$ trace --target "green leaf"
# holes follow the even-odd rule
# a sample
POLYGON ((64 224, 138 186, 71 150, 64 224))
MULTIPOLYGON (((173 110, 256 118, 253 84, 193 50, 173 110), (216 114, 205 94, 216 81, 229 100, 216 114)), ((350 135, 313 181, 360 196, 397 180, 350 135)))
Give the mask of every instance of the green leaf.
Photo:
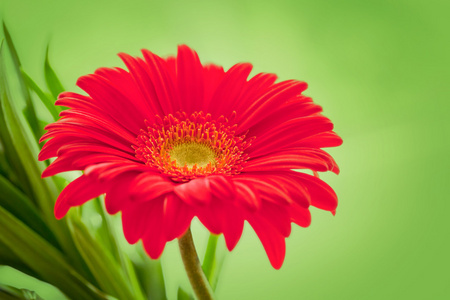
POLYGON ((208 281, 212 284, 212 278, 214 270, 216 266, 216 252, 217 244, 219 236, 218 235, 210 234, 208 241, 207 248, 205 254, 204 260, 203 261, 202 268, 208 281))
POLYGON ((108 251, 103 248, 102 245, 95 241, 87 230, 83 223, 76 220, 70 220, 70 225, 74 234, 75 243, 78 249, 98 283, 101 289, 107 293, 119 299, 136 299, 130 285, 128 285, 125 275, 120 267, 108 251))
POLYGON ((12 59, 14 67, 20 87, 22 93, 25 100, 26 108, 25 106, 24 114, 31 128, 36 140, 39 140, 42 134, 41 130, 31 97, 29 91, 26 86, 24 79, 21 72, 21 63, 18 56, 17 51, 15 47, 9 32, 4 22, 3 23, 3 30, 5 35, 5 39, 7 43, 12 59))
POLYGON ((53 245, 59 245, 55 237, 41 217, 40 214, 28 197, 27 197, 4 177, 0 175, 0 190, 2 191, 0 194, 0 206, 2 206, 20 220, 33 229, 53 245))
POLYGON ((220 259, 216 259, 217 262, 215 270, 211 279, 211 286, 213 290, 214 291, 215 291, 218 283, 220 273, 225 260, 226 256, 222 256, 220 259))
POLYGON ((218 256, 218 249, 217 245, 220 237, 219 235, 210 234, 205 255, 202 266, 203 272, 204 270, 205 275, 210 283, 213 290, 213 292, 216 288, 221 269, 225 259, 225 257, 223 254, 218 256))
POLYGON ((54 121, 55 121, 59 119, 59 112, 56 107, 54 103, 53 97, 50 96, 43 92, 42 90, 32 79, 22 68, 21 70, 22 74, 28 87, 35 92, 41 101, 42 102, 53 117, 54 121))
POLYGON ((0 241, 0 265, 9 266, 21 272, 29 275, 38 279, 42 279, 38 274, 31 269, 22 261, 17 256, 10 248, 0 241))
POLYGON ((0 299, 7 300, 21 300, 22 298, 14 293, 14 291, 12 291, 4 286, 0 285, 0 299))
POLYGON ((35 202, 43 214, 43 218, 56 237, 59 243, 74 264, 74 268, 87 278, 95 282, 76 248, 67 224, 67 220, 62 221, 58 221, 54 218, 53 209, 55 199, 57 198, 58 192, 54 182, 50 179, 41 179, 41 172, 45 167, 44 163, 37 161, 38 148, 35 143, 31 142, 24 126, 19 117, 12 102, 4 68, 3 67, 3 52, 0 46, 0 93, 1 111, 0 122, 4 123, 4 128, 0 128, 0 132, 4 131, 4 137, 8 139, 3 142, 11 148, 9 152, 15 154, 13 163, 20 162, 18 167, 22 167, 24 172, 18 180, 24 180, 29 182, 30 189, 26 193, 31 199, 35 199, 35 202))
POLYGON ((177 296, 177 300, 194 300, 193 296, 188 293, 183 289, 180 286, 178 289, 177 296))
MULTIPOLYGON (((18 182, 17 177, 16 177, 7 160, 6 155, 5 148, 3 144, 1 133, 0 134, 0 174, 6 177, 10 180, 15 182, 16 183, 18 182)), ((1 108, 0 110, 0 120, 1 118, 1 108)))
POLYGON ((0 284, 0 298, 5 300, 10 299, 31 300, 45 300, 42 298, 33 291, 32 291, 25 289, 19 289, 12 287, 0 284), (8 297, 12 297, 13 298, 8 298, 8 297))
POLYGON ((87 217, 92 219, 93 216, 100 216, 102 221, 100 226, 96 226, 94 235, 96 240, 110 253, 116 262, 120 264, 121 268, 131 284, 132 290, 136 293, 135 299, 145 299, 143 292, 138 280, 135 268, 131 261, 124 251, 120 251, 115 233, 113 227, 110 216, 106 214, 105 209, 100 198, 97 198, 84 205, 83 213, 83 217, 87 217), (86 209, 87 205, 93 209, 86 209))
POLYGON ((49 89, 55 100, 56 100, 59 94, 64 91, 64 89, 56 74, 50 64, 48 56, 49 52, 49 46, 47 46, 44 70, 46 82, 49 89))
POLYGON ((4 102, 3 98, 6 97, 6 91, 7 87, 5 83, 6 81, 6 76, 5 71, 3 67, 3 40, 0 44, 0 137, 1 143, 6 160, 8 164, 3 168, 9 171, 14 171, 14 173, 10 172, 8 174, 8 178, 17 186, 28 195, 32 195, 31 184, 19 157, 17 149, 13 146, 13 138, 9 132, 5 117, 5 114, 2 107, 4 102))
MULTIPOLYGON (((106 295, 97 290, 76 272, 59 251, 28 227, 0 206, 0 228, 3 228, 0 232, 0 241, 13 250, 17 257, 37 273, 42 276, 44 280, 57 287, 64 293, 71 298, 76 299, 107 299, 106 295)), ((123 298, 127 300, 133 298, 123 298)))
POLYGON ((137 249, 140 259, 133 261, 134 267, 138 276, 139 281, 146 294, 147 299, 167 299, 165 288, 165 284, 161 262, 160 260, 153 260, 148 257, 140 245, 137 249))
POLYGON ((135 292, 136 296, 136 300, 143 300, 148 298, 144 296, 144 292, 140 284, 135 267, 132 262, 129 258, 125 253, 121 252, 121 257, 120 255, 122 268, 126 271, 127 277, 129 278, 132 289, 135 292))
POLYGON ((17 154, 17 158, 21 163, 24 168, 25 173, 24 176, 29 179, 31 187, 31 193, 29 196, 36 199, 39 206, 43 213, 46 220, 53 220, 53 202, 56 197, 56 189, 54 189, 55 194, 52 194, 49 187, 46 183, 51 182, 48 180, 41 180, 41 171, 44 167, 42 163, 37 162, 37 156, 38 150, 35 143, 31 142, 28 138, 25 129, 20 121, 19 117, 12 104, 8 84, 6 78, 2 60, 0 61, 0 93, 1 107, 4 121, 10 137, 10 141, 17 154))
MULTIPOLYGON (((95 234, 96 240, 101 241, 101 243, 112 255, 117 262, 120 262, 120 254, 118 249, 118 245, 114 236, 112 226, 108 217, 104 209, 101 201, 98 197, 86 204, 92 208, 88 217, 92 219, 93 214, 96 217, 100 217, 102 221, 100 225, 96 227, 96 232, 95 234)), ((83 218, 86 214, 84 210, 83 218)), ((86 208, 86 205, 83 207, 86 208)))

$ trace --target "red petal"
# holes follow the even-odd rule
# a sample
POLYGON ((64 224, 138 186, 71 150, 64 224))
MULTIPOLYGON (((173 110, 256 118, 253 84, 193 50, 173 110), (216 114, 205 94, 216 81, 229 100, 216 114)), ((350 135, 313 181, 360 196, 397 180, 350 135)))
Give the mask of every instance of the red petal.
POLYGON ((291 224, 290 216, 288 212, 289 206, 282 206, 278 204, 270 203, 272 202, 263 201, 261 209, 256 213, 260 215, 269 223, 276 229, 285 237, 289 237, 291 230, 291 224))
POLYGON ((122 211, 122 224, 125 237, 127 239, 128 243, 133 244, 143 237, 146 232, 150 229, 149 224, 150 220, 154 218, 158 218, 162 213, 162 208, 159 212, 157 208, 159 203, 163 203, 161 197, 160 199, 150 202, 134 204, 130 204, 124 207, 122 211))
POLYGON ((316 177, 306 174, 298 172, 293 172, 297 178, 299 178, 303 185, 306 186, 311 197, 311 205, 323 210, 334 211, 338 205, 337 196, 334 191, 330 186, 320 179, 316 177))
POLYGON ((237 198, 245 207, 251 211, 254 211, 259 209, 261 205, 261 200, 259 194, 255 188, 253 186, 251 182, 248 182, 244 183, 234 179, 234 183, 236 187, 237 191, 237 198))
POLYGON ((223 211, 225 206, 224 206, 223 202, 218 199, 213 199, 214 201, 209 202, 208 205, 197 206, 195 209, 195 213, 200 221, 211 233, 216 234, 221 234, 224 230, 224 223, 225 223, 223 211))
POLYGON ((172 77, 168 68, 167 62, 157 55, 143 48, 142 53, 145 59, 145 63, 138 58, 137 60, 141 65, 145 71, 148 75, 152 83, 159 102, 165 114, 172 113, 180 109, 180 101, 178 92, 175 86, 175 82, 172 81, 172 77))
POLYGON ((244 217, 239 208, 233 205, 225 203, 222 208, 223 222, 223 232, 226 244, 229 251, 232 251, 238 242, 242 234, 244 225, 244 217))
POLYGON ((154 84, 152 80, 148 71, 149 66, 141 59, 134 58, 127 54, 123 53, 119 53, 119 56, 123 61, 129 70, 132 77, 138 88, 137 90, 141 93, 150 107, 150 111, 153 113, 148 115, 150 116, 153 114, 161 115, 165 115, 162 105, 159 100, 155 88, 154 84))
POLYGON ((210 185, 209 181, 205 178, 197 178, 185 183, 177 185, 174 189, 175 194, 188 204, 193 205, 205 205, 211 201, 211 194, 210 185))
POLYGON ((244 170, 249 172, 268 171, 272 170, 301 169, 309 169, 324 172, 328 170, 328 165, 323 160, 316 156, 312 155, 305 155, 301 152, 294 154, 290 152, 281 151, 272 154, 263 156, 253 159, 249 160, 246 164, 244 170))
POLYGON ((261 172, 257 172, 250 174, 248 173, 242 174, 235 179, 234 180, 235 182, 239 182, 252 187, 254 191, 258 194, 258 201, 262 201, 259 198, 263 199, 266 201, 271 201, 278 204, 289 204, 292 200, 289 195, 289 194, 284 191, 283 185, 278 182, 274 182, 270 173, 268 176, 262 176, 261 172))
POLYGON ((247 78, 251 71, 253 66, 248 63, 241 63, 235 65, 228 70, 223 78, 221 84, 217 88, 216 92, 215 92, 209 107, 207 111, 211 113, 214 117, 218 117, 222 115, 227 116, 235 109, 234 103, 236 103, 241 93, 244 86, 247 82, 247 78))
POLYGON ((55 216, 58 220, 65 216, 70 208, 74 206, 79 206, 92 199, 104 193, 105 191, 104 187, 96 182, 87 177, 83 175, 71 182, 60 194, 56 202, 54 210, 55 216))
POLYGON ((197 54, 197 53, 185 45, 180 45, 178 48, 177 63, 177 71, 178 87, 180 95, 184 95, 180 106, 182 111, 190 114, 196 111, 202 111, 204 108, 204 90, 203 71, 203 67, 197 54))
POLYGON ((285 256, 285 238, 270 224, 266 221, 256 216, 248 217, 248 221, 253 228, 255 232, 258 236, 267 254, 271 264, 275 269, 280 269, 283 263, 285 256))
POLYGON ((129 203, 130 199, 130 185, 131 183, 139 173, 133 172, 128 172, 123 174, 119 175, 110 182, 109 187, 106 193, 105 200, 105 205, 106 209, 109 214, 115 214, 121 210, 129 203))
MULTIPOLYGON (((240 96, 233 109, 239 113, 239 115, 242 113, 260 97, 264 95, 277 79, 277 75, 270 73, 259 73, 253 77, 245 84, 242 92, 240 96)), ((239 122, 241 119, 238 119, 239 122)))
POLYGON ((335 147, 339 146, 343 143, 342 138, 338 136, 335 132, 331 131, 327 131, 301 140, 296 142, 293 146, 298 147, 324 148, 327 147, 335 147))
MULTIPOLYGON (((94 111, 83 110, 77 109, 68 109, 60 113, 61 118, 57 123, 70 124, 82 124, 83 126, 87 126, 99 128, 100 130, 104 130, 106 128, 111 132, 127 140, 131 144, 135 143, 136 133, 139 133, 140 128, 136 128, 132 131, 122 127, 122 124, 116 122, 108 118, 103 115, 99 115, 94 111)), ((51 126, 47 126, 46 128, 51 128, 51 126)))
POLYGON ((213 96, 217 88, 221 82, 225 74, 223 67, 211 64, 209 64, 204 66, 203 72, 204 88, 205 89, 204 94, 204 104, 201 106, 206 108, 210 106, 211 102, 214 100, 213 96))
MULTIPOLYGON (((152 121, 155 112, 147 99, 143 97, 142 93, 140 93, 139 88, 129 72, 121 68, 116 68, 112 69, 108 68, 100 68, 95 71, 96 74, 100 75, 109 81, 111 85, 115 87, 126 99, 123 104, 131 108, 136 111, 135 113, 141 116, 135 120, 138 125, 137 131, 145 126, 144 120, 152 121)), ((123 119, 119 116, 127 109, 114 111, 114 113, 118 115, 118 121, 123 119)), ((101 109, 100 111, 105 111, 101 109)))
POLYGON ((309 116, 318 113, 322 111, 322 107, 312 102, 312 99, 303 95, 299 95, 282 105, 273 112, 262 122, 257 123, 249 129, 249 133, 248 136, 257 136, 272 129, 275 124, 281 124, 296 118, 309 116))
POLYGON ((49 165, 43 172, 41 176, 43 178, 49 177, 59 173, 76 170, 82 170, 84 166, 78 165, 74 165, 73 161, 73 157, 59 157, 49 165))
POLYGON ((43 146, 40 153, 39 152, 38 159, 41 161, 57 156, 57 152, 61 146, 72 143, 77 144, 75 143, 90 141, 94 143, 96 141, 92 139, 78 138, 73 137, 64 135, 59 135, 55 137, 46 142, 43 146))
POLYGON ((145 201, 149 201, 164 195, 173 191, 175 187, 174 183, 166 178, 161 174, 149 172, 145 172, 138 175, 132 184, 132 197, 133 201, 141 202, 145 201))
POLYGON ((81 122, 69 122, 70 120, 66 119, 62 119, 55 123, 49 125, 44 128, 49 131, 41 137, 40 142, 55 136, 59 136, 63 135, 68 136, 73 136, 77 138, 85 137, 111 146, 126 152, 133 154, 134 152, 131 146, 135 141, 131 142, 110 131, 106 128, 100 128, 96 126, 87 126, 81 122))
POLYGON ((163 199, 159 199, 156 201, 154 201, 155 205, 149 215, 147 215, 147 221, 145 225, 148 229, 144 237, 142 238, 145 251, 147 252, 152 259, 158 259, 161 255, 164 249, 165 245, 167 241, 164 228, 166 225, 164 222, 163 203, 163 199))
MULTIPOLYGON (((80 77, 77 82, 77 85, 91 96, 93 102, 98 104, 101 109, 109 115, 121 126, 126 126, 131 131, 137 133, 143 124, 144 116, 141 110, 134 106, 134 101, 127 98, 121 91, 117 89, 118 86, 98 74, 91 74, 80 77)), ((121 73, 124 81, 130 76, 128 73, 121 73)), ((115 70, 111 69, 111 73, 116 72, 115 70)), ((128 89, 136 87, 133 86, 129 86, 128 89)), ((104 69, 102 75, 106 75, 104 69)))
POLYGON ((186 232, 190 225, 192 219, 194 215, 190 207, 180 200, 177 196, 171 193, 165 196, 163 209, 165 218, 164 221, 165 226, 164 227, 167 240, 172 240, 181 236, 186 232))
POLYGON ((248 150, 250 156, 255 157, 262 156, 272 152, 294 147, 301 140, 320 133, 332 130, 334 126, 328 118, 321 116, 311 116, 309 117, 304 117, 291 120, 274 127, 269 131, 260 136, 252 142, 252 144, 248 150))
POLYGON ((289 81, 283 81, 272 86, 270 90, 264 95, 247 107, 245 111, 240 114, 240 119, 238 119, 243 121, 240 123, 238 132, 244 132, 255 124, 256 124, 272 113, 275 109, 289 100, 293 97, 299 95, 307 88, 307 84, 303 82, 291 80, 289 81))
POLYGON ((236 195, 236 188, 234 185, 233 181, 230 176, 218 175, 211 175, 204 178, 209 181, 210 188, 213 196, 220 199, 231 201, 235 199, 236 195))
POLYGON ((298 225, 302 227, 308 227, 311 223, 311 216, 310 212, 308 208, 301 207, 300 205, 294 204, 290 206, 290 209, 291 221, 298 225))
POLYGON ((92 176, 98 179, 100 182, 109 181, 113 179, 117 176, 124 173, 129 172, 133 172, 137 175, 141 173, 149 173, 153 170, 149 167, 140 163, 136 163, 133 161, 122 160, 124 161, 114 161, 92 165, 85 168, 84 173, 87 176, 92 176))

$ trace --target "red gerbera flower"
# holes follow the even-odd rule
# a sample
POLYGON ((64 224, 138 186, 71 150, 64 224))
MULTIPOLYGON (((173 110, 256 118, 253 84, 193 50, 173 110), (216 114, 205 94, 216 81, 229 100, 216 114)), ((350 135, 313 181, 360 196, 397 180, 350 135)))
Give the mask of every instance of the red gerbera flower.
POLYGON ((177 57, 162 58, 146 50, 142 51, 144 59, 119 54, 128 69, 114 68, 100 68, 95 73, 79 78, 76 84, 90 96, 67 92, 60 94, 56 104, 71 108, 62 112, 60 120, 46 127, 47 132, 40 141, 50 139, 43 148, 38 159, 58 158, 42 173, 44 177, 71 170, 81 170, 85 173, 67 186, 60 195, 55 206, 55 217, 62 218, 72 206, 78 206, 99 195, 106 194, 105 203, 108 213, 113 214, 121 211, 125 237, 131 245, 141 239, 149 256, 156 259, 160 256, 167 242, 184 235, 195 215, 211 233, 224 235, 227 247, 231 251, 240 239, 245 220, 251 225, 261 241, 274 268, 280 268, 285 257, 285 238, 289 236, 292 222, 304 227, 311 225, 310 205, 335 213, 337 198, 331 187, 317 177, 291 169, 340 172, 332 157, 320 148, 339 146, 343 140, 332 131, 333 123, 321 113, 322 109, 301 93, 308 87, 305 82, 291 80, 275 83, 277 75, 262 72, 247 80, 253 66, 248 63, 238 63, 225 72, 222 67, 212 64, 202 65, 196 52, 184 45, 179 47, 177 57))

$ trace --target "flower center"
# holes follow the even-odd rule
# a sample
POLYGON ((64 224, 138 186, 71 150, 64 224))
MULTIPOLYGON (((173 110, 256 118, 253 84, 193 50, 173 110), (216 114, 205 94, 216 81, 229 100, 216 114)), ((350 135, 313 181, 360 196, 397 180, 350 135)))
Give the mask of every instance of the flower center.
POLYGON ((170 158, 175 160, 178 167, 182 167, 187 166, 190 170, 195 164, 199 167, 206 167, 209 163, 214 167, 215 163, 216 154, 210 146, 204 143, 192 142, 185 142, 173 146, 169 153, 170 158))
POLYGON ((212 119, 211 115, 200 112, 196 112, 189 116, 185 113, 180 112, 173 115, 168 115, 163 118, 157 116, 154 124, 146 123, 148 131, 142 130, 137 139, 137 145, 132 147, 135 149, 136 157, 147 165, 155 168, 170 177, 175 181, 185 182, 195 178, 212 174, 221 174, 234 175, 240 173, 244 164, 248 159, 248 155, 243 151, 250 146, 251 139, 246 139, 245 135, 237 136, 235 132, 236 125, 230 126, 228 120, 222 116, 216 120, 212 119))

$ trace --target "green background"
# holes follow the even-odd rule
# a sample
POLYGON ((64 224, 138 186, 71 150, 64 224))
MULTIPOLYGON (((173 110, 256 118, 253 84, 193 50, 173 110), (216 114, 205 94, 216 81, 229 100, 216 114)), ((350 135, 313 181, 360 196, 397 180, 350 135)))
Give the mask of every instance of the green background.
MULTIPOLYGON (((284 1, 63 1, 0 0, 0 16, 8 25, 21 57, 25 70, 43 86, 43 61, 46 45, 50 40, 50 59, 66 88, 77 91, 74 85, 77 78, 102 66, 123 66, 116 54, 121 51, 137 55, 142 47, 162 55, 174 54, 178 44, 185 43, 197 50, 203 62, 213 62, 229 67, 236 62, 245 61, 253 63, 255 72, 275 72, 282 79, 299 79, 309 82, 307 94, 324 107, 324 112, 335 124, 336 131, 344 138, 344 145, 331 151, 342 170, 339 176, 326 174, 322 176, 337 192, 340 202, 336 216, 314 209, 312 225, 306 229, 294 226, 291 237, 287 239, 287 256, 282 270, 273 270, 256 236, 248 226, 236 249, 226 257, 217 292, 218 299, 450 299, 449 246, 449 151, 450 141, 449 110, 449 59, 450 47, 448 14, 450 1, 284 1)), ((188 287, 175 242, 168 245, 162 259, 169 297, 173 300, 178 283, 188 287)), ((45 299, 61 299, 57 290, 25 278, 9 269, 0 267, 0 282, 37 290, 45 299)), ((196 222, 194 232, 200 254, 205 249, 207 232, 196 222)))

